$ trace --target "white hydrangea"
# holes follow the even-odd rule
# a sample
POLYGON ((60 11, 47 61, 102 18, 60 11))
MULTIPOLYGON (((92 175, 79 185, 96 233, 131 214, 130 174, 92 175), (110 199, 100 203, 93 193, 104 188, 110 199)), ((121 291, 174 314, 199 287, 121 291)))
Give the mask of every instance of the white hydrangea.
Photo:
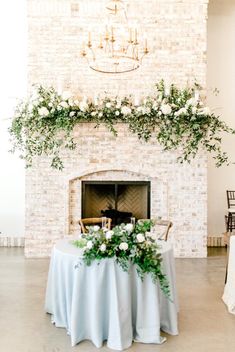
POLYGON ((137 238, 137 242, 141 243, 145 241, 145 237, 144 234, 140 233, 136 235, 138 236, 135 238, 137 238))
POLYGON ((49 115, 49 111, 46 107, 42 107, 38 109, 38 111, 39 115, 45 117, 49 115))
POLYGON ((104 243, 99 247, 100 251, 105 252, 106 250, 106 245, 104 243))
POLYGON ((122 242, 121 244, 120 242, 119 249, 122 250, 126 251, 128 248, 128 244, 126 242, 122 242))
POLYGON ((121 113, 124 115, 128 115, 131 114, 131 109, 129 107, 125 106, 124 105, 121 109, 121 113))
POLYGON ((162 104, 161 106, 161 110, 164 115, 169 115, 170 114, 172 110, 170 105, 168 104, 162 104))

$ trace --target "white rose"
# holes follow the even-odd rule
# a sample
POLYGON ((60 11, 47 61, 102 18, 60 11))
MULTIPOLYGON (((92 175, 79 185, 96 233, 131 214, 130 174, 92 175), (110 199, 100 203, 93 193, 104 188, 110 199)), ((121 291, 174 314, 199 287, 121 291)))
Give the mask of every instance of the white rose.
POLYGON ((86 247, 88 249, 94 248, 93 247, 93 242, 91 240, 87 242, 86 247))
POLYGON ((51 102, 47 105, 50 107, 54 106, 53 105, 51 102))
POLYGON ((97 115, 100 117, 104 116, 103 115, 103 113, 101 112, 97 115))
POLYGON ((131 232, 133 229, 133 224, 129 223, 125 225, 124 228, 126 231, 131 232))
POLYGON ((110 231, 107 231, 105 235, 106 239, 111 239, 112 235, 113 237, 114 232, 112 230, 108 230, 110 231))
POLYGON ((140 233, 136 235, 138 236, 136 237, 138 242, 141 243, 145 241, 145 237, 144 234, 140 233))
POLYGON ((131 114, 131 109, 129 107, 125 106, 124 105, 121 109, 121 113, 124 115, 128 115, 131 114))
POLYGON ((161 106, 161 110, 164 115, 166 115, 170 114, 172 110, 170 105, 168 104, 162 104, 161 106))
POLYGON ((67 100, 71 98, 72 95, 71 92, 67 91, 64 91, 62 94, 62 98, 63 100, 67 100))
POLYGON ((73 112, 72 110, 69 114, 70 117, 73 117, 75 114, 74 110, 73 112))
POLYGON ((115 115, 118 116, 120 115, 120 113, 117 109, 117 111, 115 111, 115 115))
POLYGON ((38 112, 40 116, 48 116, 49 115, 49 111, 46 107, 43 107, 39 108, 38 112))
POLYGON ((93 231, 95 232, 99 231, 100 227, 98 225, 94 225, 96 226, 93 226, 93 231))
POLYGON ((111 103, 109 102, 107 103, 106 104, 106 108, 111 108, 111 103))
POLYGON ((107 245, 103 244, 99 247, 100 251, 105 252, 106 248, 106 246, 107 245))
POLYGON ((128 248, 128 244, 126 242, 122 242, 119 246, 119 249, 122 250, 126 251, 128 248))
POLYGON ((79 109, 84 112, 87 110, 88 106, 88 104, 84 101, 83 101, 79 103, 79 109))
POLYGON ((61 103, 60 101, 60 106, 65 107, 63 108, 68 108, 69 106, 67 102, 63 101, 61 103))

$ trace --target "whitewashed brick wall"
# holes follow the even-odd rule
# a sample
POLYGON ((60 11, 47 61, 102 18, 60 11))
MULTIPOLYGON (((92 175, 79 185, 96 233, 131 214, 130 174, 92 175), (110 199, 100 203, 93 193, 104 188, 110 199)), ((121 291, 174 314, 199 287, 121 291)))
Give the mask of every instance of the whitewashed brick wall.
MULTIPOLYGON (((80 198, 80 184, 82 179, 95 179, 120 177, 131 180, 137 179, 150 180, 152 184, 152 196, 151 215, 167 217, 175 223, 170 233, 176 256, 189 257, 206 257, 207 231, 206 225, 207 213, 207 158, 202 152, 191 164, 179 165, 176 161, 178 153, 163 153, 157 143, 153 140, 148 144, 141 142, 127 131, 127 126, 118 124, 119 135, 116 139, 104 126, 94 130, 94 124, 82 124, 75 129, 75 137, 78 143, 78 149, 73 152, 64 151, 64 160, 65 168, 63 172, 53 170, 49 167, 50 161, 45 157, 35 159, 34 167, 27 170, 26 181, 26 228, 25 253, 27 257, 41 257, 48 256, 55 241, 71 232, 76 233, 77 229, 73 224, 80 215, 81 210, 77 202, 80 198)), ((155 82, 163 77, 169 82, 174 82, 182 86, 197 80, 204 88, 206 83, 206 36, 207 0, 129 0, 129 11, 132 20, 137 19, 148 35, 151 52, 144 60, 141 68, 134 72, 117 76, 96 73, 88 68, 86 62, 80 56, 80 50, 89 26, 97 30, 100 20, 99 15, 106 1, 102 0, 28 0, 29 40, 29 87, 34 83, 57 86, 62 85, 64 90, 71 90, 74 94, 91 96, 106 91, 112 94, 126 95, 131 93, 140 97, 152 92, 155 82)))

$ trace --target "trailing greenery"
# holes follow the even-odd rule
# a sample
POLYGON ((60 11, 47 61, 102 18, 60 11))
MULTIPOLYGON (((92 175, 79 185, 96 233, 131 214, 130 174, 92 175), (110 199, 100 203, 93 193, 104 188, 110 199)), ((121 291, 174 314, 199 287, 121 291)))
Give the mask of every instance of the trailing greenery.
POLYGON ((82 234, 79 240, 73 242, 75 246, 79 247, 84 249, 83 254, 83 259, 86 265, 91 265, 92 262, 96 260, 100 261, 105 258, 114 258, 124 271, 128 271, 130 263, 132 263, 136 265, 138 275, 143 281, 145 274, 149 273, 150 274, 154 283, 159 282, 161 288, 168 298, 170 298, 170 290, 168 281, 166 276, 162 271, 162 258, 159 246, 155 241, 154 236, 150 233, 152 222, 150 221, 137 222, 136 227, 131 224, 117 226, 110 230, 96 226, 87 227, 89 231, 86 235, 82 234))
POLYGON ((212 153, 217 167, 228 163, 228 157, 221 147, 221 134, 225 132, 235 134, 235 131, 228 126, 211 112, 209 108, 204 106, 197 92, 198 86, 190 88, 180 89, 172 84, 168 92, 163 81, 159 81, 156 85, 155 95, 147 97, 139 103, 134 101, 130 96, 122 99, 106 97, 102 99, 97 99, 90 101, 85 98, 78 100, 66 92, 61 95, 56 92, 54 88, 46 88, 39 86, 29 99, 20 103, 16 110, 10 129, 13 146, 12 151, 20 150, 21 156, 26 162, 26 166, 31 166, 35 155, 51 155, 51 166, 58 169, 63 169, 63 163, 60 156, 61 148, 76 149, 76 144, 73 138, 73 129, 79 122, 94 122, 97 126, 103 122, 113 134, 118 135, 115 126, 118 122, 126 123, 130 131, 138 135, 139 139, 147 141, 152 137, 156 138, 164 150, 180 150, 179 162, 189 161, 195 157, 200 148, 212 153))

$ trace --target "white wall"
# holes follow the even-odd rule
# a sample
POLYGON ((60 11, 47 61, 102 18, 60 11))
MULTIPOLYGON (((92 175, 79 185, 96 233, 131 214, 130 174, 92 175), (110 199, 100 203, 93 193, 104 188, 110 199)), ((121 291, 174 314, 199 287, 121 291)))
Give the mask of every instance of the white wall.
POLYGON ((0 27, 1 39, 0 74, 1 80, 0 97, 0 231, 2 235, 11 236, 24 236, 24 163, 15 155, 10 154, 8 151, 11 147, 9 140, 8 128, 13 111, 18 98, 25 96, 26 92, 27 75, 26 68, 26 35, 27 31, 26 24, 26 0, 10 0, 0 2, 0 27))
MULTIPOLYGON (((235 128, 235 0, 210 0, 209 5, 208 32, 208 69, 207 84, 208 88, 218 88, 220 92, 218 96, 215 96, 210 92, 208 96, 209 105, 214 108, 216 113, 220 115, 231 127, 235 128)), ((208 181, 208 235, 218 235, 225 231, 224 218, 227 209, 226 194, 226 189, 235 190, 235 165, 216 169, 211 159, 209 160, 208 181)), ((226 136, 223 144, 225 150, 229 152, 230 159, 235 162, 235 136, 226 136)))

